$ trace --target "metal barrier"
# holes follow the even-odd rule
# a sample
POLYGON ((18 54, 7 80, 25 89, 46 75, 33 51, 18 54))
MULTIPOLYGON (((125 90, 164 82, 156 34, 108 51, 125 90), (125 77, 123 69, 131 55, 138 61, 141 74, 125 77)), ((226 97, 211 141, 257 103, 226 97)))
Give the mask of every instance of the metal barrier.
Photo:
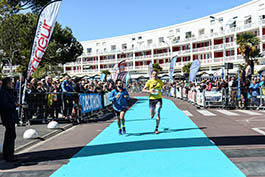
POLYGON ((103 95, 96 93, 82 93, 70 92, 64 93, 59 92, 55 93, 35 93, 27 94, 25 98, 26 106, 23 106, 23 116, 21 116, 21 122, 27 124, 33 122, 31 121, 36 121, 40 122, 45 123, 51 120, 64 121, 69 121, 74 123, 78 123, 83 120, 87 119, 94 115, 95 112, 100 111, 104 108, 110 107, 111 103, 108 99, 109 93, 106 93, 103 95))

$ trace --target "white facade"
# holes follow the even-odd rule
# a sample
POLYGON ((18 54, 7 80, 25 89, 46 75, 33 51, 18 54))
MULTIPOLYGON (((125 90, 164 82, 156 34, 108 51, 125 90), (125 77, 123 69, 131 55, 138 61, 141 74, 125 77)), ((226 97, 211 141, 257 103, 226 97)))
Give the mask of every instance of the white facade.
MULTIPOLYGON (((71 75, 93 75, 98 74, 103 70, 107 70, 112 71, 115 64, 125 59, 127 64, 127 71, 139 73, 147 73, 149 62, 159 63, 163 70, 168 71, 169 67, 169 59, 176 55, 178 56, 175 72, 181 72, 181 68, 187 63, 197 59, 201 60, 201 69, 206 70, 215 70, 220 68, 225 63, 230 62, 235 64, 243 63, 243 57, 237 53, 236 35, 242 32, 253 31, 261 40, 259 48, 264 55, 265 49, 265 0, 254 0, 250 2, 222 12, 211 15, 215 20, 208 16, 187 22, 153 30, 121 36, 81 42, 84 49, 83 55, 78 58, 76 62, 68 63, 64 65, 64 71, 71 75), (225 40, 225 46, 222 44, 225 40), (224 50, 226 51, 224 56, 224 50)), ((260 61, 265 63, 264 57, 260 61)))

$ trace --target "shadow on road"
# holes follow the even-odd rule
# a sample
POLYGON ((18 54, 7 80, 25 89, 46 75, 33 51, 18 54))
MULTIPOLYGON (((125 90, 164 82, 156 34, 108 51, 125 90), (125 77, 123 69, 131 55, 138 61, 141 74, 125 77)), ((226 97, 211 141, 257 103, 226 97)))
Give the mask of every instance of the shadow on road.
MULTIPOLYGON (((102 155, 116 153, 121 153, 137 151, 156 150, 176 148, 191 147, 212 147, 215 145, 209 140, 211 140, 218 146, 236 146, 243 145, 241 146, 250 145, 265 145, 265 136, 228 136, 226 137, 210 137, 209 139, 205 137, 193 138, 183 138, 148 140, 142 141, 126 142, 106 144, 85 146, 86 147, 75 147, 59 149, 49 150, 20 154, 18 158, 22 158, 20 163, 5 165, 0 164, 0 169, 10 169, 15 168, 18 166, 23 166, 28 165, 37 164, 44 161, 49 161, 66 159, 73 158, 102 155)), ((191 129, 170 129, 164 131, 184 131, 193 130, 191 129)), ((141 135, 149 134, 151 132, 144 132, 138 134, 141 135)), ((136 133, 134 136, 138 136, 136 133)))

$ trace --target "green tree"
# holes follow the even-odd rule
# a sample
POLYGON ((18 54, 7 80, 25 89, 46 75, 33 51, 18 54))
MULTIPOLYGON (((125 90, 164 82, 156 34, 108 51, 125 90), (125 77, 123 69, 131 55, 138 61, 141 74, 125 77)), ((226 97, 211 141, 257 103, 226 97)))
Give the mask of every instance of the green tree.
POLYGON ((186 64, 182 67, 182 72, 183 72, 186 79, 186 81, 188 77, 190 72, 190 68, 192 64, 191 62, 186 64))
POLYGON ((258 62, 258 58, 262 56, 260 53, 260 49, 259 49, 256 47, 260 44, 260 40, 258 37, 257 38, 253 32, 245 32, 238 35, 236 41, 239 46, 239 51, 244 58, 246 63, 247 61, 248 63, 251 67, 252 69, 252 73, 254 70, 254 64, 258 62))
MULTIPOLYGON (((36 25, 38 16, 37 14, 28 13, 26 14, 15 14, 4 19, 0 23, 0 49, 3 49, 6 53, 7 57, 12 59, 12 64, 24 66, 20 68, 25 76, 27 66, 29 62, 30 52, 34 38, 36 25)), ((46 65, 53 65, 64 64, 67 62, 71 62, 76 61, 77 57, 81 55, 83 51, 83 47, 76 39, 73 35, 71 29, 67 27, 63 29, 60 24, 56 22, 54 29, 50 42, 41 63, 40 62, 40 67, 44 67, 46 65)))
POLYGON ((156 63, 152 65, 153 70, 157 70, 159 74, 162 70, 162 67, 157 63, 156 63))
POLYGON ((185 64, 182 68, 182 72, 186 74, 189 74, 190 72, 190 68, 192 64, 193 63, 189 63, 185 64))
POLYGON ((103 70, 102 73, 105 74, 104 82, 105 80, 106 82, 107 76, 111 74, 109 70, 103 70))
POLYGON ((14 14, 20 12, 24 10, 29 10, 29 9, 34 12, 39 12, 47 3, 53 1, 51 0, 1 0, 0 3, 0 16, 2 17, 6 17, 6 16, 14 14))

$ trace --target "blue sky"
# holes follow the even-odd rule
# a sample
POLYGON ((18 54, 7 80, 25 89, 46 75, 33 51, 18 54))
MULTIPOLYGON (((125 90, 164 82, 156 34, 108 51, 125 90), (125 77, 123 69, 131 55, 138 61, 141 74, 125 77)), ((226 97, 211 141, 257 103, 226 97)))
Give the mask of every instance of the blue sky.
POLYGON ((57 20, 63 27, 67 26, 71 28, 75 37, 80 41, 92 40, 97 39, 123 35, 155 29, 172 25, 210 15, 245 3, 252 0, 129 0, 63 0, 57 19, 57 20))

